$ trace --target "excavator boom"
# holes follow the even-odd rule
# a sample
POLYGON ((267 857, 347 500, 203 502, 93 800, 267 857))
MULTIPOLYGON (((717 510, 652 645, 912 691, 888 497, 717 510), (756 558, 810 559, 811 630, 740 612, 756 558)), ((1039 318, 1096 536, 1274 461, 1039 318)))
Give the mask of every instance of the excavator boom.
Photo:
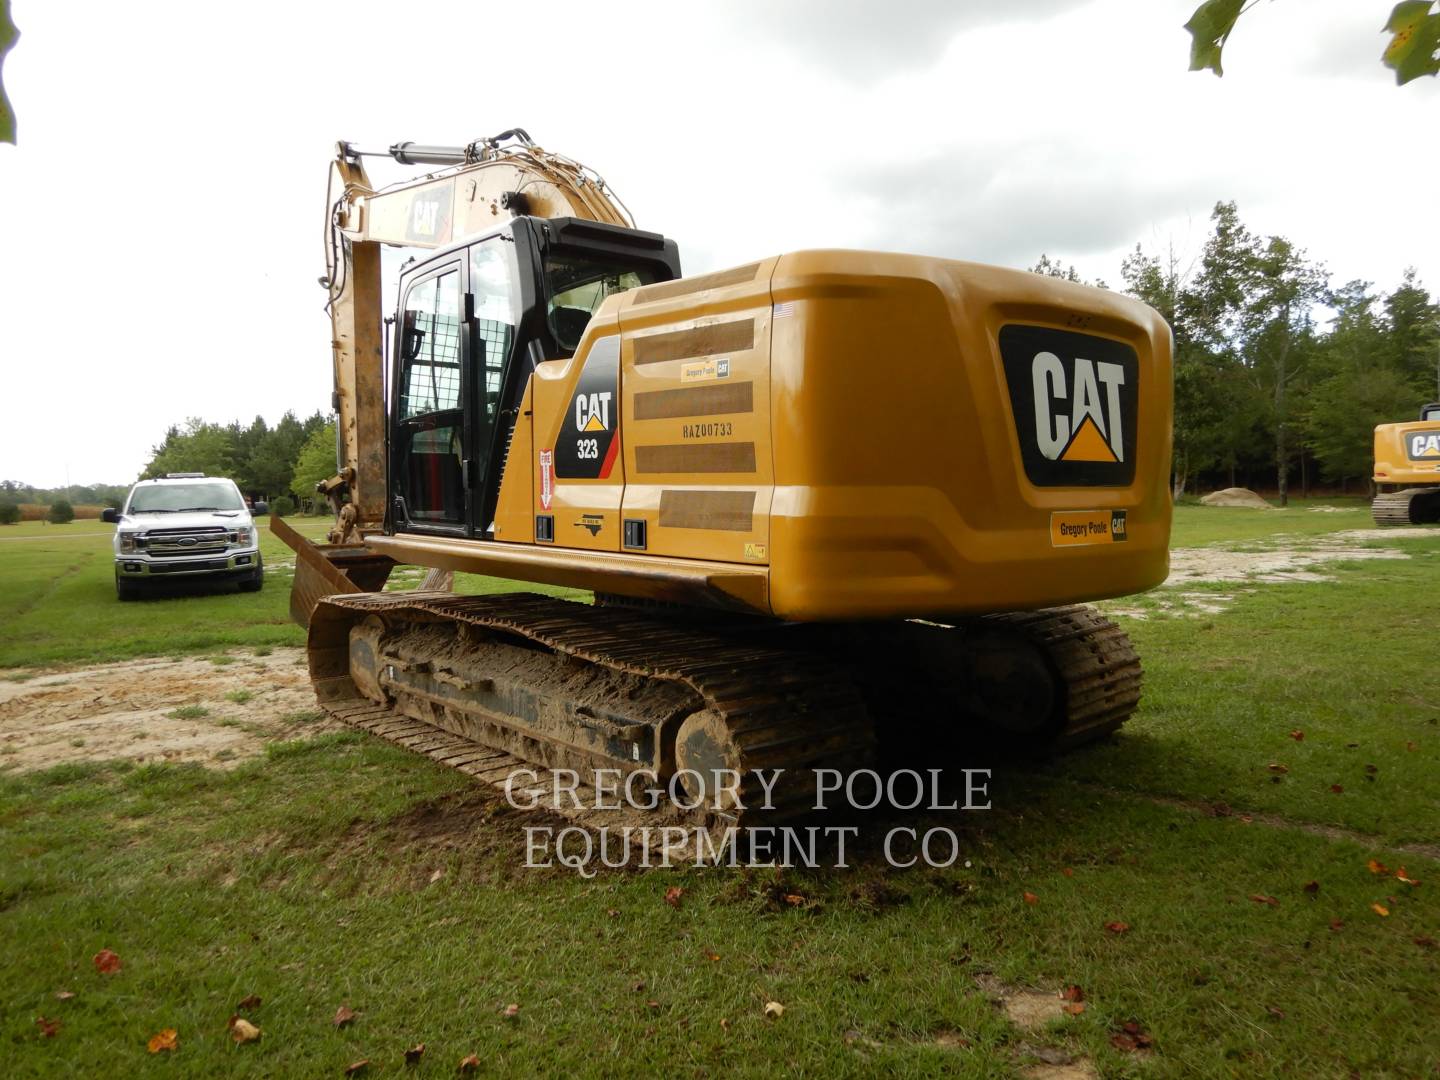
POLYGON ((545 218, 574 218, 633 228, 628 211, 600 177, 572 159, 543 150, 518 128, 459 147, 423 146, 404 141, 381 151, 362 150, 346 142, 338 143, 327 192, 326 273, 322 280, 329 293, 335 392, 331 405, 337 415, 339 472, 319 487, 337 513, 331 543, 350 546, 383 523, 385 513, 384 302, 380 250, 383 245, 421 250, 441 247, 522 214, 545 218), (376 189, 363 165, 366 157, 387 157, 402 165, 433 165, 437 169, 411 181, 376 189))

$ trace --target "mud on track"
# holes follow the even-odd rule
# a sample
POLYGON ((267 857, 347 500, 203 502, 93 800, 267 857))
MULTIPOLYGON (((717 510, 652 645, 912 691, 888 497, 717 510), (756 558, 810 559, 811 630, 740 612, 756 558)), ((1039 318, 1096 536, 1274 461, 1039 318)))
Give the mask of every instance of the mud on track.
POLYGON ((217 664, 207 657, 135 660, 68 671, 8 673, 0 685, 0 769, 30 771, 68 762, 118 759, 136 762, 199 762, 209 767, 228 768, 262 752, 266 741, 312 735, 339 727, 317 711, 300 648, 277 648, 263 658, 241 649, 227 654, 232 662, 217 664))

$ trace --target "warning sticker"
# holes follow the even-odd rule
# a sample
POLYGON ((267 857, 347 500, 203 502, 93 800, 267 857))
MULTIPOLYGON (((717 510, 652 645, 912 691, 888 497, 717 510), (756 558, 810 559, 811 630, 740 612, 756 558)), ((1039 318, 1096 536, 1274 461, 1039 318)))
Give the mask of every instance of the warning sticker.
POLYGON ((1128 540, 1126 511, 1122 510, 1055 511, 1051 515, 1051 541, 1053 547, 1119 543, 1128 540))
POLYGON ((551 507, 553 495, 553 476, 554 456, 553 449, 549 450, 540 450, 539 455, 540 489, 540 500, 542 508, 548 511, 551 507))

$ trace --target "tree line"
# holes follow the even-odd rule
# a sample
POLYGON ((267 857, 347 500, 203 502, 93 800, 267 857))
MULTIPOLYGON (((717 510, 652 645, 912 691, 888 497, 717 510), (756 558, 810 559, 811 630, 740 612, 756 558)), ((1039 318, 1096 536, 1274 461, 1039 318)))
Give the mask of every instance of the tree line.
MULTIPOLYGON (((291 511, 297 503, 315 499, 315 485, 336 472, 336 432, 334 420, 319 412, 302 421, 288 411, 273 428, 259 415, 248 425, 238 422, 224 425, 193 418, 182 424, 169 427, 138 479, 160 478, 170 473, 191 472, 231 478, 248 497, 268 501, 283 514, 291 511)), ((61 524, 56 507, 121 507, 130 485, 77 485, 48 489, 13 480, 0 481, 0 525, 20 519, 21 505, 49 507, 52 513, 44 515, 61 524)))
MULTIPOLYGON (((1360 279, 1333 286, 1327 267, 1285 237, 1257 235, 1244 225, 1234 202, 1220 202, 1211 215, 1211 232, 1199 256, 1187 262, 1172 250, 1153 252, 1138 244, 1120 268, 1125 291, 1156 308, 1173 328, 1175 373, 1174 489, 1177 495, 1199 486, 1272 486, 1283 506, 1294 481, 1305 491, 1318 479, 1344 488, 1352 481, 1369 484, 1375 425, 1415 418, 1424 402, 1440 400, 1440 307, 1410 269, 1388 292, 1360 279)), ((1032 270, 1079 281, 1077 272, 1043 256, 1032 270)))
POLYGON ((238 422, 223 425, 192 418, 183 425, 171 425, 139 478, 158 478, 174 472, 195 472, 232 478, 245 494, 270 501, 314 499, 316 484, 336 472, 336 432, 334 420, 319 411, 302 421, 290 410, 272 428, 259 415, 248 425, 238 422))

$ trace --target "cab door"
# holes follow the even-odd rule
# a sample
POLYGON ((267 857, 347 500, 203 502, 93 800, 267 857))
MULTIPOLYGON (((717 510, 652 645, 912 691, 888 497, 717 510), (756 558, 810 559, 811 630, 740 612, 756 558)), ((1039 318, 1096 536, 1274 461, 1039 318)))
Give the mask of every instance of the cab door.
POLYGON ((464 261, 460 256, 442 261, 405 283, 401 306, 392 410, 392 519, 396 530, 465 535, 470 534, 471 502, 467 472, 472 440, 467 429, 466 402, 472 392, 464 355, 464 261))

